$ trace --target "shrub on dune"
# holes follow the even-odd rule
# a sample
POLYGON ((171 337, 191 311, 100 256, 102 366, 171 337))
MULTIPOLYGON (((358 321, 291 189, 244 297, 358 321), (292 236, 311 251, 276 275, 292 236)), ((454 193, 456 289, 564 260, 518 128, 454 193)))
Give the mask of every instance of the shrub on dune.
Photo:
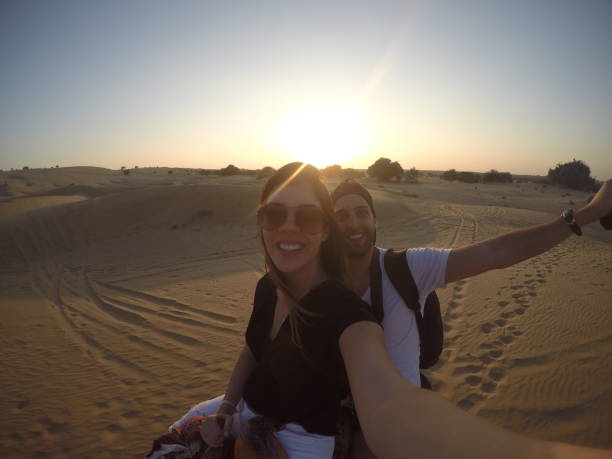
POLYGON ((513 176, 508 172, 498 172, 495 168, 486 173, 482 175, 482 182, 485 183, 497 182, 504 183, 513 183, 513 176))
POLYGON ((231 164, 226 167, 221 169, 220 170, 219 172, 221 176, 228 176, 237 175, 240 173, 240 169, 235 166, 231 164))
POLYGON ((406 171, 405 170, 404 177, 406 182, 411 183, 418 183, 418 179, 421 174, 415 167, 412 167, 412 168, 406 171))
POLYGON ((388 181, 394 178, 399 181, 403 176, 404 172, 402 167, 397 161, 393 162, 388 158, 381 157, 374 163, 368 167, 367 171, 369 176, 375 178, 379 181, 388 181))
POLYGON ((554 184, 583 191, 598 191, 600 184, 595 179, 590 176, 590 167, 580 160, 573 159, 573 161, 563 164, 559 164, 553 169, 549 169, 548 174, 548 179, 554 184))

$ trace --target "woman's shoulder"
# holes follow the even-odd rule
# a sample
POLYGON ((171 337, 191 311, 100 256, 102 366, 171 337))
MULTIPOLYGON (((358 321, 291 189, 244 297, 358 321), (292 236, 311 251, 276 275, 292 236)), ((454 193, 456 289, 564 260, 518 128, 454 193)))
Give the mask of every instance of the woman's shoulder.
POLYGON ((274 289, 275 287, 274 283, 271 278, 269 273, 265 273, 264 275, 260 277, 257 283, 256 287, 256 291, 259 289, 274 289))
POLYGON ((270 277, 268 272, 259 279, 255 289, 254 300, 254 306, 263 305, 273 304, 276 300, 276 287, 274 283, 270 277))

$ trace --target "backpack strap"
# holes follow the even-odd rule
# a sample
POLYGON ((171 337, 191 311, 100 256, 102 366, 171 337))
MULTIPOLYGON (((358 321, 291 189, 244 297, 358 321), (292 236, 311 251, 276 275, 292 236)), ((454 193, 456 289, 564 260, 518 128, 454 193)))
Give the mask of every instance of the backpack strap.
POLYGON ((402 298, 409 309, 413 310, 417 319, 417 324, 422 318, 421 309, 419 303, 419 293, 407 263, 406 254, 406 250, 400 250, 388 249, 385 254, 384 259, 385 270, 394 287, 402 298))
POLYGON ((409 268, 406 257, 406 250, 398 251, 389 249, 385 254, 384 258, 385 270, 394 287, 403 299, 407 307, 414 312, 419 333, 420 343, 420 368, 429 368, 438 361, 443 348, 443 323, 440 310, 440 302, 434 290, 427 296, 423 313, 419 303, 419 293, 409 268))
POLYGON ((370 298, 373 315, 378 322, 381 323, 384 317, 383 301, 382 294, 382 273, 380 267, 380 253, 378 248, 374 247, 370 265, 370 298))

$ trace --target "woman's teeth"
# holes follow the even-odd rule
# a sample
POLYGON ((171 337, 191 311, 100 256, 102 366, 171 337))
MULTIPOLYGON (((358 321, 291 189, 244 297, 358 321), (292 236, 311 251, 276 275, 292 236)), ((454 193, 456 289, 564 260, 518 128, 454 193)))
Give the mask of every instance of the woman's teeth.
POLYGON ((355 234, 348 236, 349 239, 354 240, 360 239, 363 235, 363 233, 357 233, 359 234, 355 234))
POLYGON ((281 250, 286 251, 295 251, 303 248, 303 244, 285 243, 281 243, 278 245, 281 250))

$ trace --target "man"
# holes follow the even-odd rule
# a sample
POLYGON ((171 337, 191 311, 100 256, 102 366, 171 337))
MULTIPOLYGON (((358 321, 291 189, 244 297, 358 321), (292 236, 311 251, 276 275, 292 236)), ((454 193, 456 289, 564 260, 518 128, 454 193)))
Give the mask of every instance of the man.
MULTIPOLYGON (((547 251, 575 233, 581 235, 581 227, 612 212, 612 180, 608 180, 601 188, 589 204, 576 212, 565 210, 562 216, 548 223, 516 231, 457 249, 411 249, 406 252, 406 259, 419 294, 419 302, 422 308, 430 292, 447 284, 494 269, 505 268, 547 251)), ((419 335, 414 312, 407 307, 391 283, 384 269, 383 260, 385 249, 377 251, 374 244, 376 237, 376 216, 371 195, 362 185, 352 180, 345 180, 332 193, 337 223, 344 236, 343 241, 347 258, 347 278, 350 287, 365 301, 371 304, 370 285, 370 267, 374 256, 378 255, 382 275, 383 325, 386 347, 392 360, 403 377, 418 386, 422 386, 419 368, 420 348, 419 335)), ((357 435, 353 447, 353 457, 369 457, 363 438, 357 435)))

